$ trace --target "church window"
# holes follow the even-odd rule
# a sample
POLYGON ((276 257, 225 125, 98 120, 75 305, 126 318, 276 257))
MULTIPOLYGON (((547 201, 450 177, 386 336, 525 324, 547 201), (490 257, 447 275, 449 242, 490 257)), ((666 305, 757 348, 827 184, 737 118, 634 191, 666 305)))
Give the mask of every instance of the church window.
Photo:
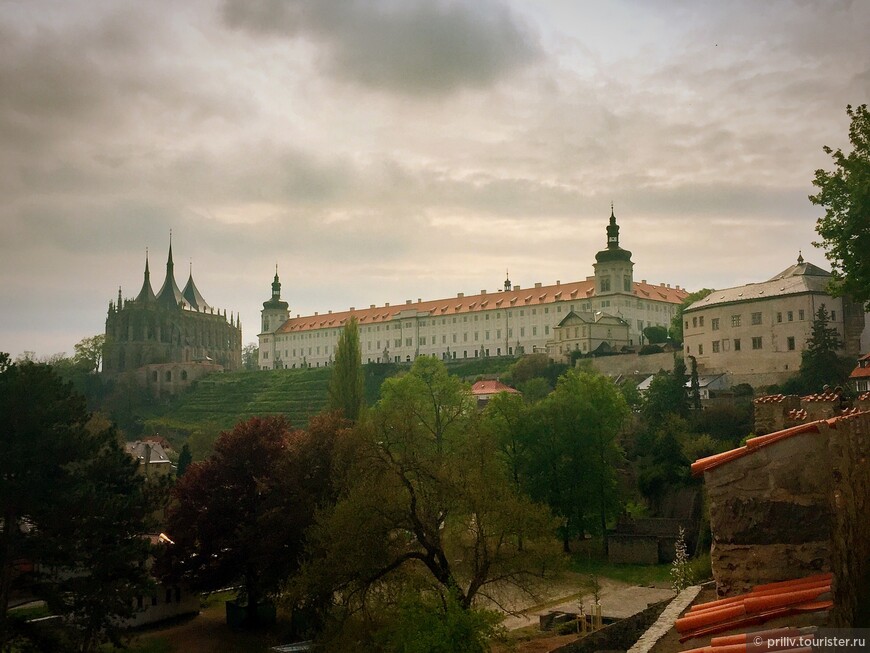
POLYGON ((610 277, 606 276, 601 279, 600 286, 600 292, 609 292, 611 288, 610 277))

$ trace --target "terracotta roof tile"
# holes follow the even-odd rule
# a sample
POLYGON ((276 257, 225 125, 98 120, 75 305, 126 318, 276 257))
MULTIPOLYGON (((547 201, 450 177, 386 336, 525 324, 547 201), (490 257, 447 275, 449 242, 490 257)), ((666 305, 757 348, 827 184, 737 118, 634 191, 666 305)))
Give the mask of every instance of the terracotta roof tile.
POLYGON ((506 392, 510 394, 521 394, 519 391, 502 383, 497 380, 480 380, 473 384, 471 391, 474 396, 483 395, 496 394, 502 392, 506 392))
MULTIPOLYGON (((388 320, 405 310, 412 310, 419 314, 439 315, 439 316, 474 312, 484 310, 493 310, 492 306, 484 302, 494 300, 495 294, 482 293, 477 295, 463 297, 458 303, 452 304, 452 298, 443 298, 394 306, 383 306, 351 311, 333 312, 330 317, 341 323, 353 314, 362 322, 363 317, 370 323, 388 320)), ((595 296, 595 285, 593 277, 580 281, 560 284, 531 289, 520 289, 498 292, 494 305, 501 306, 506 299, 508 304, 515 307, 519 300, 527 306, 550 305, 558 301, 566 302, 564 295, 568 294, 572 298, 589 298, 595 296)), ((636 296, 651 297, 656 300, 671 304, 680 304, 688 294, 686 289, 635 282, 632 294, 636 296)), ((317 329, 320 316, 302 316, 289 319, 278 329, 277 333, 287 333, 317 329)))
POLYGON ((806 403, 815 402, 840 402, 840 394, 833 392, 822 392, 824 393, 813 394, 801 397, 801 403, 808 402, 806 403))
POLYGON ((857 367, 850 373, 850 378, 854 379, 859 378, 865 378, 870 377, 870 365, 865 367, 857 367))

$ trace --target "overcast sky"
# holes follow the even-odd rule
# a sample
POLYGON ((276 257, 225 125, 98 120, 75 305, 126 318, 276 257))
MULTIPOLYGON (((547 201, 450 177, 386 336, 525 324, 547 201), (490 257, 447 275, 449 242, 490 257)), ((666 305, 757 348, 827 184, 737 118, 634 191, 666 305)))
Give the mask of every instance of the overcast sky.
POLYGON ((803 1, 644 1, 238 0, 169 2, 0 0, 0 352, 70 353, 79 339, 102 332, 109 299, 138 293, 148 247, 154 290, 162 285, 170 228, 179 286, 184 287, 191 261, 195 280, 208 303, 241 314, 245 342, 254 341, 276 263, 293 315, 498 289, 508 268, 515 285, 578 280, 591 275, 594 253, 605 245, 605 227, 613 200, 624 246, 633 252, 636 280, 719 288, 765 279, 794 262, 800 249, 808 260, 825 266, 824 253, 811 247, 818 210, 808 202, 814 169, 832 166, 821 146, 848 146, 846 105, 866 103, 870 92, 870 2, 803 1))

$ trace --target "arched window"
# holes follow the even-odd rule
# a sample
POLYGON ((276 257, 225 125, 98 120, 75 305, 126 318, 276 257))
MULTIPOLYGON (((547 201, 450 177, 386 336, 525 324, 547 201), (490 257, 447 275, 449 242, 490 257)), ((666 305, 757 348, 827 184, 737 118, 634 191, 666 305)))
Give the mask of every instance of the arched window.
POLYGON ((183 381, 187 381, 188 379, 188 372, 185 370, 184 369, 181 373, 181 380, 183 381))

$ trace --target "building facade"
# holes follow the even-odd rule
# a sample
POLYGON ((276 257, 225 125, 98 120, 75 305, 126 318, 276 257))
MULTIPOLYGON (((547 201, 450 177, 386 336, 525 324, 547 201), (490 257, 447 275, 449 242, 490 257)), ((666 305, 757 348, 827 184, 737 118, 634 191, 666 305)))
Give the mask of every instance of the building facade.
POLYGON ((152 381, 171 385, 178 381, 191 379, 197 375, 196 365, 219 366, 227 371, 241 368, 241 325, 238 316, 227 319, 226 309, 221 313, 206 302, 193 281, 192 272, 183 291, 179 289, 174 278, 174 267, 170 242, 164 283, 156 295, 152 289, 147 254, 142 288, 135 299, 123 299, 120 287, 117 302, 110 302, 106 321, 105 340, 103 355, 103 373, 110 377, 139 370, 147 366, 173 365, 164 370, 153 369, 144 375, 137 375, 148 384, 152 381))
MULTIPOLYGON (((443 359, 464 359, 489 356, 510 356, 541 351, 557 357, 560 344, 556 337, 561 323, 572 313, 588 321, 587 326, 596 328, 596 339, 572 338, 571 345, 590 347, 601 343, 598 327, 611 330, 610 347, 641 345, 643 328, 653 325, 667 326, 688 292, 678 286, 634 281, 631 253, 619 246, 619 229, 612 211, 607 229, 607 247, 596 255, 595 274, 580 281, 545 286, 539 283, 526 290, 505 280, 500 290, 433 300, 407 300, 404 304, 376 306, 339 312, 290 317, 289 304, 281 299, 281 284, 276 270, 270 299, 263 304, 261 330, 259 337, 259 364, 261 369, 318 367, 331 365, 343 324, 352 316, 359 321, 362 363, 409 362, 419 355, 435 356, 443 359), (616 320, 608 327, 602 316, 616 320)), ((563 332, 562 356, 568 355, 563 332)))
POLYGON ((756 387, 782 382, 798 371, 817 310, 824 305, 830 316, 830 326, 836 328, 844 345, 842 355, 858 356, 865 323, 865 314, 861 306, 844 298, 833 298, 827 290, 831 274, 799 257, 797 262, 767 281, 716 291, 684 309, 684 353, 696 358, 699 370, 705 373, 728 373, 732 384, 748 383, 756 387))

